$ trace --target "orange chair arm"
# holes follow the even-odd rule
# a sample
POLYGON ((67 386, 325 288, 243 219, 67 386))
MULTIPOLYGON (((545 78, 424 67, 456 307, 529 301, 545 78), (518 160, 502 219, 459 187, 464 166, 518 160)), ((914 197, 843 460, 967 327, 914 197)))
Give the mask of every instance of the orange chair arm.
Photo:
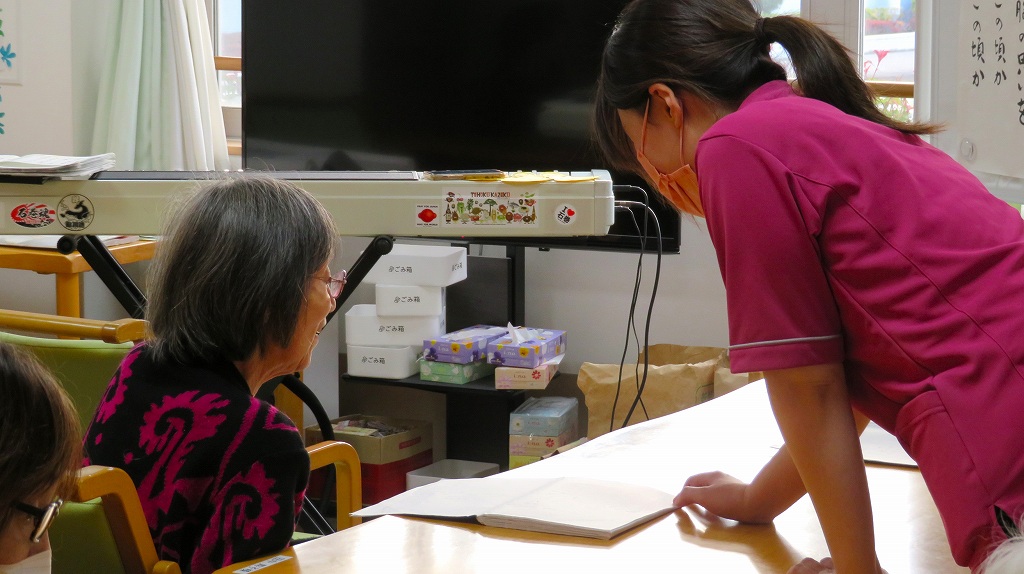
POLYGON ((16 330, 101 340, 108 343, 120 343, 145 339, 147 324, 145 320, 128 318, 112 321, 106 321, 10 310, 0 310, 0 328, 12 329, 16 330))
MULTIPOLYGON (((117 544, 119 554, 127 572, 152 573, 159 561, 134 484, 129 476, 123 470, 111 467, 89 466, 80 470, 74 501, 83 502, 101 497, 106 516, 117 544), (132 540, 134 544, 125 544, 126 540, 132 540)), ((180 573, 177 564, 173 564, 176 570, 164 569, 163 573, 170 574, 176 571, 180 573)))
POLYGON ((311 460, 311 469, 317 469, 333 463, 336 471, 336 492, 338 531, 360 523, 362 518, 351 516, 351 513, 362 508, 361 472, 358 454, 352 446, 346 443, 337 441, 324 441, 306 448, 311 460))

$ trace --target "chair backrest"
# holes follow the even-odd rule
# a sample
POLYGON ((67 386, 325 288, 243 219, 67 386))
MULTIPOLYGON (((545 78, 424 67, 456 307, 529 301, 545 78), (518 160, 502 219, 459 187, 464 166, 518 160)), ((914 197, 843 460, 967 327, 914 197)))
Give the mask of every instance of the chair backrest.
MULTIPOLYGON (((63 506, 50 534, 53 552, 52 569, 54 573, 102 572, 118 574, 151 573, 159 563, 164 572, 179 571, 176 564, 159 562, 132 480, 121 470, 90 467, 81 471, 77 495, 63 506)), ((145 333, 145 321, 133 319, 100 321, 7 310, 0 310, 0 328, 67 337, 86 337, 82 339, 59 339, 0 332, 0 340, 17 345, 31 352, 54 373, 74 403, 84 430, 90 421, 111 377, 124 357, 145 333)))
POLYGON ((159 559, 133 481, 123 470, 111 467, 89 466, 80 470, 76 492, 71 501, 65 503, 50 530, 50 539, 53 550, 52 571, 56 574, 67 572, 92 572, 136 574, 181 574, 177 563, 159 559))
POLYGON ((0 332, 0 339, 19 346, 31 352, 54 373, 71 398, 77 410, 84 429, 90 421, 111 377, 124 357, 133 346, 132 341, 144 337, 145 321, 128 319, 109 322, 7 310, 0 310, 0 328, 14 329, 61 336, 90 337, 85 339, 55 339, 4 332, 0 332))

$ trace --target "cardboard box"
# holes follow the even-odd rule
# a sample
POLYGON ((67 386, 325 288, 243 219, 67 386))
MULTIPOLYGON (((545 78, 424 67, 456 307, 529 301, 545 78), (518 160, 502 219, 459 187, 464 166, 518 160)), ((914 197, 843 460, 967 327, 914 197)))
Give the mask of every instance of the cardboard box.
POLYGON ((510 415, 509 435, 536 435, 556 437, 573 427, 577 426, 578 408, 578 400, 574 397, 531 397, 513 411, 510 415))
MULTIPOLYGON (((362 419, 382 422, 387 425, 407 428, 402 432, 382 437, 374 437, 335 431, 336 439, 351 444, 358 453, 360 460, 364 504, 374 504, 404 491, 407 472, 432 464, 432 427, 430 421, 423 421, 356 414, 332 419, 333 424, 345 420, 362 419)), ((310 426, 305 428, 306 444, 315 444, 323 439, 318 426, 310 426)))
POLYGON ((578 425, 573 425, 557 437, 537 435, 509 435, 509 455, 542 457, 553 452, 560 447, 578 439, 578 425))
POLYGON ((346 344, 361 346, 421 346, 424 339, 435 337, 445 332, 445 314, 430 316, 382 317, 377 314, 375 305, 360 304, 352 306, 345 315, 346 344))
POLYGON ((380 316, 434 316, 439 315, 444 311, 445 297, 445 288, 415 285, 398 285, 376 284, 375 289, 375 295, 376 313, 380 316))
POLYGON ((533 368, 565 352, 566 346, 566 331, 552 330, 530 330, 531 337, 527 340, 517 343, 510 334, 488 342, 487 354, 489 362, 498 366, 533 368))
POLYGON ((444 287, 463 280, 467 278, 467 250, 463 247, 395 244, 391 252, 381 257, 363 280, 369 283, 395 285, 414 285, 444 287))
POLYGON ((495 369, 495 389, 545 389, 558 372, 560 363, 564 356, 563 354, 543 363, 532 369, 527 368, 509 367, 502 366, 495 369))
POLYGON ((426 361, 420 361, 420 379, 425 381, 440 382, 455 384, 463 384, 489 376, 494 373, 495 367, 487 363, 478 362, 463 364, 426 361))
POLYGON ((413 376, 419 372, 419 364, 418 359, 420 350, 419 346, 407 346, 401 347, 391 346, 371 347, 367 346, 347 345, 347 371, 349 375, 359 377, 391 379, 401 379, 413 376))
POLYGON ((485 360, 487 353, 487 347, 489 342, 502 336, 508 332, 507 328, 487 325, 475 325, 475 326, 423 340, 423 352, 424 360, 452 363, 468 363, 485 360))
POLYGON ((445 459, 424 467, 408 472, 406 480, 406 490, 445 479, 478 478, 495 474, 499 472, 499 466, 494 463, 490 463, 450 459, 445 459))

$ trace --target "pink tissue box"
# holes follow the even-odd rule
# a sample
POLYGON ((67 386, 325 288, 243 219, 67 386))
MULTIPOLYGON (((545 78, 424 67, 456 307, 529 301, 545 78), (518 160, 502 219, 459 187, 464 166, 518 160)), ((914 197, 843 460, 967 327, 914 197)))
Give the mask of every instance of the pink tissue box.
POLYGON ((558 372, 560 363, 565 355, 558 356, 533 368, 505 367, 499 367, 495 369, 495 389, 545 389, 558 372))

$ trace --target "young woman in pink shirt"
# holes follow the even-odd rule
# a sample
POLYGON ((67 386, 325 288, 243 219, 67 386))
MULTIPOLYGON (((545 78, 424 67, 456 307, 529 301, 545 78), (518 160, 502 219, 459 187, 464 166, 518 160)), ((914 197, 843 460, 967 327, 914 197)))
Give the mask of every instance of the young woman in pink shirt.
POLYGON ((858 437, 870 418, 895 435, 918 464, 940 512, 956 562, 975 568, 1006 534, 1001 522, 1024 515, 1024 426, 1019 423, 1024 406, 1024 224, 1018 211, 991 195, 966 169, 918 136, 936 131, 933 125, 898 122, 880 113, 845 48, 818 27, 797 17, 761 18, 746 0, 635 0, 624 10, 606 45, 595 113, 599 142, 611 166, 643 174, 678 209, 706 219, 727 292, 731 361, 734 371, 764 371, 771 403, 786 444, 749 485, 717 472, 690 477, 677 497, 677 505, 697 504, 718 515, 747 522, 768 522, 809 492, 831 553, 831 562, 803 561, 792 572, 881 573, 875 552, 871 508, 858 437), (794 87, 768 54, 772 42, 788 50, 798 77, 794 87))

